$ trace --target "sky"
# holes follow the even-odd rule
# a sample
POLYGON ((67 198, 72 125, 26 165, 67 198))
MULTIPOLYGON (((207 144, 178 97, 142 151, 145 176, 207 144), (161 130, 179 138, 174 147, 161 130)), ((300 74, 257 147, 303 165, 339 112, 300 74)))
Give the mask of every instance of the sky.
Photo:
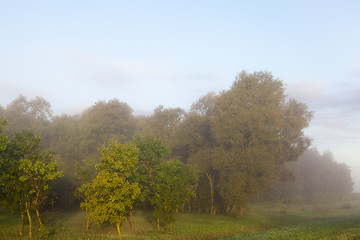
POLYGON ((208 92, 218 92, 229 89, 237 74, 243 71, 268 71, 284 82, 288 96, 307 104, 310 110, 314 112, 314 117, 305 134, 313 139, 313 145, 321 152, 330 150, 337 162, 344 162, 351 168, 356 191, 360 191, 360 1, 340 0, 336 1, 308 0, 256 0, 250 1, 232 0, 132 1, 103 1, 80 0, 42 1, 0 0, 0 104, 3 108, 21 94, 29 99, 39 96, 47 100, 55 114, 76 114, 100 100, 118 99, 128 104, 136 114, 150 114, 157 106, 178 107, 188 110, 193 103, 208 92))

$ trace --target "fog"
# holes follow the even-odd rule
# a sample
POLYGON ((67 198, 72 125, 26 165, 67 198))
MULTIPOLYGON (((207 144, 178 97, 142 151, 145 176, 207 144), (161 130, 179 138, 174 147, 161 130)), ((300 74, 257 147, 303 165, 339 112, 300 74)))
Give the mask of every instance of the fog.
POLYGON ((2 37, 0 41, 0 105, 4 108, 21 94, 30 99, 40 96, 49 101, 56 116, 63 114, 79 114, 100 100, 108 101, 115 98, 128 104, 136 115, 151 115, 156 107, 160 105, 171 108, 181 107, 186 110, 200 97, 211 91, 218 93, 230 87, 236 75, 244 69, 250 72, 261 70, 271 71, 276 77, 284 81, 289 98, 294 98, 308 105, 314 116, 305 134, 314 140, 312 145, 322 152, 330 150, 337 162, 345 162, 351 169, 356 191, 360 191, 360 169, 359 165, 360 147, 360 56, 358 23, 360 19, 358 2, 345 3, 338 1, 327 3, 308 1, 286 3, 262 1, 245 3, 241 2, 229 2, 225 3, 184 1, 180 3, 144 2, 140 4, 111 1, 108 5, 97 2, 87 3, 86 8, 80 3, 66 2, 46 4, 29 2, 16 3, 9 1, 2 4, 0 17, 2 37))

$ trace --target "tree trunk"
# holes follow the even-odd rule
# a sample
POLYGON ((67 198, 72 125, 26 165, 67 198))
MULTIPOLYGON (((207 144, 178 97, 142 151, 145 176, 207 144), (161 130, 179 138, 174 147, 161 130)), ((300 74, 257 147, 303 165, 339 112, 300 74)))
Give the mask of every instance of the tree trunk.
POLYGON ((131 229, 133 229, 133 220, 132 211, 130 211, 130 219, 131 229))
POLYGON ((169 227, 171 234, 172 232, 171 223, 169 223, 169 227))
POLYGON ((32 238, 32 224, 31 217, 29 209, 30 205, 29 207, 28 203, 26 203, 26 210, 29 222, 29 238, 32 238))
POLYGON ((210 184, 210 188, 211 200, 211 215, 215 215, 214 212, 214 198, 213 185, 213 181, 209 173, 207 172, 205 172, 210 184))
POLYGON ((42 223, 39 213, 38 209, 35 207, 35 210, 37 215, 38 221, 40 226, 42 226, 43 223, 42 223))
POLYGON ((159 220, 159 218, 157 218, 157 227, 158 231, 160 231, 159 220))
POLYGON ((239 207, 239 205, 236 209, 236 213, 238 217, 242 217, 244 212, 244 208, 243 207, 239 207))
POLYGON ((23 235, 24 226, 25 218, 23 212, 21 213, 22 221, 22 225, 20 233, 21 238, 23 235))
POLYGON ((123 239, 121 237, 120 227, 120 223, 117 223, 116 226, 117 226, 117 230, 119 238, 119 240, 123 239))
POLYGON ((89 228, 89 217, 87 216, 86 229, 87 232, 89 228))

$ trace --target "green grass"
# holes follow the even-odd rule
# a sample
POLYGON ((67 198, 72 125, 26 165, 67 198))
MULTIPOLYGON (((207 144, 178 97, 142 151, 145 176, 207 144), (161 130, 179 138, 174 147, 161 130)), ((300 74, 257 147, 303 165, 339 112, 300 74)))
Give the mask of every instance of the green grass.
POLYGON ((312 220, 301 224, 278 228, 260 232, 248 234, 244 234, 231 237, 225 239, 229 240, 244 239, 360 239, 360 217, 357 213, 357 215, 342 216, 338 217, 333 216, 320 218, 312 220))
MULTIPOLYGON (((161 232, 156 230, 155 222, 150 213, 138 211, 134 215, 134 229, 131 229, 129 222, 124 222, 121 228, 123 239, 223 239, 231 240, 242 239, 360 239, 360 203, 352 203, 350 209, 341 208, 341 204, 322 206, 311 206, 272 204, 252 204, 243 217, 239 218, 232 216, 212 216, 204 214, 178 214, 170 232, 167 225, 161 225, 161 232)), ((86 224, 86 213, 77 209, 77 211, 50 211, 43 213, 43 217, 48 235, 45 239, 52 239, 56 240, 65 239, 97 240, 104 239, 118 239, 115 225, 107 224, 99 225, 92 223, 89 230, 85 232, 86 224)), ((21 227, 20 216, 3 211, 0 214, 0 239, 19 239, 19 232, 21 227)), ((33 213, 33 239, 41 238, 36 219, 33 213)), ((30 239, 27 235, 29 230, 27 223, 24 230, 24 236, 20 239, 30 239)))

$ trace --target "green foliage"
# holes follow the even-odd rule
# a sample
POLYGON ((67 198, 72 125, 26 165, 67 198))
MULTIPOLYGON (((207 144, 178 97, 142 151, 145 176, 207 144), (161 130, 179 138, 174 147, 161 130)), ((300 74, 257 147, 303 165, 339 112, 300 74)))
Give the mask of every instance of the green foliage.
POLYGON ((147 135, 143 136, 134 136, 136 137, 132 141, 139 151, 139 160, 143 161, 146 166, 150 169, 154 167, 163 161, 163 158, 167 156, 169 152, 163 141, 164 140, 154 138, 150 135, 147 135))
POLYGON ((19 170, 21 173, 19 180, 27 185, 28 189, 24 194, 29 196, 34 207, 38 208, 45 203, 46 198, 47 199, 50 188, 50 183, 56 180, 62 176, 62 172, 57 171, 57 162, 53 161, 53 154, 45 154, 39 159, 34 160, 30 159, 21 159, 19 165, 19 170))
POLYGON ((194 171, 190 165, 186 165, 177 160, 170 160, 158 166, 156 170, 157 172, 155 179, 155 184, 154 186, 155 194, 151 201, 154 207, 153 215, 159 220, 162 216, 168 224, 174 221, 174 215, 177 207, 181 207, 194 193, 194 188, 196 181, 196 175, 194 171))
POLYGON ((50 189, 50 184, 62 176, 61 172, 57 171, 57 162, 53 160, 53 154, 49 152, 45 152, 40 145, 40 137, 35 137, 33 133, 28 131, 23 131, 23 132, 15 134, 12 140, 7 145, 6 151, 3 154, 1 165, 3 171, 0 179, 1 183, 4 187, 6 197, 7 206, 11 207, 13 210, 20 211, 25 208, 25 204, 38 209, 44 204, 48 196, 50 189))
POLYGON ((123 145, 114 140, 108 142, 109 147, 104 147, 101 151, 102 156, 100 162, 97 166, 98 173, 91 183, 83 184, 80 190, 83 194, 84 200, 81 204, 81 207, 87 211, 89 218, 99 223, 108 222, 119 224, 126 218, 128 212, 132 210, 134 202, 138 197, 140 193, 140 189, 137 182, 135 182, 135 172, 137 168, 138 158, 138 151, 135 146, 127 145, 123 145))
POLYGON ((1 172, 0 179, 0 207, 2 204, 3 206, 6 201, 6 192, 5 187, 6 181, 4 175, 6 175, 7 167, 5 155, 7 147, 8 136, 4 134, 2 134, 3 132, 3 128, 6 124, 7 123, 5 120, 1 120, 0 123, 0 174, 1 172))
MULTIPOLYGON (((40 144, 41 140, 39 137, 35 137, 33 133, 29 131, 24 131, 15 134, 13 138, 7 143, 5 148, 1 151, 0 168, 2 171, 0 176, 1 196, 1 203, 7 207, 19 213, 24 217, 24 212, 27 212, 30 228, 29 233, 30 239, 32 235, 32 228, 30 210, 33 209, 36 211, 38 220, 41 228, 42 235, 47 234, 40 217, 39 210, 43 205, 48 197, 50 190, 50 184, 62 176, 61 172, 57 171, 57 164, 53 159, 53 154, 49 152, 44 151, 40 144)), ((21 236, 23 231, 23 226, 21 230, 21 236)))
POLYGON ((252 74, 242 72, 237 77, 230 90, 220 93, 210 117, 210 125, 211 131, 216 141, 215 153, 212 163, 213 168, 219 172, 220 180, 220 189, 219 193, 225 205, 243 208, 247 201, 257 192, 270 186, 276 179, 286 161, 294 160, 310 145, 310 140, 304 137, 303 130, 307 125, 312 116, 304 104, 300 104, 293 100, 287 102, 282 82, 266 72, 256 72, 252 74))
POLYGON ((199 180, 197 191, 197 201, 201 200, 203 204, 195 203, 199 206, 209 206, 205 212, 211 209, 211 213, 215 215, 215 208, 222 213, 231 210, 234 206, 242 214, 247 202, 258 192, 271 186, 273 182, 281 178, 288 178, 284 162, 295 160, 310 145, 310 140, 304 136, 303 130, 308 126, 312 113, 307 110, 307 106, 292 99, 286 101, 283 84, 279 79, 275 79, 269 72, 257 72, 249 74, 244 71, 237 76, 236 80, 228 91, 223 91, 218 95, 210 93, 201 98, 192 106, 191 111, 177 126, 171 146, 172 152, 180 156, 182 161, 190 163, 197 169, 199 180))
POLYGON ((168 156, 169 152, 163 141, 164 140, 154 138, 150 135, 146 135, 144 136, 136 136, 132 141, 139 151, 139 161, 137 173, 137 181, 141 190, 141 194, 139 199, 143 201, 148 201, 153 196, 154 192, 154 185, 156 173, 156 168, 163 162, 165 157, 168 156))
POLYGON ((101 170, 94 168, 102 154, 98 151, 102 144, 110 139, 115 139, 123 144, 131 140, 135 133, 153 135, 134 138, 133 143, 139 151, 137 169, 131 178, 131 182, 138 183, 141 192, 137 199, 137 204, 145 200, 143 206, 149 207, 149 200, 155 196, 157 170, 167 158, 177 158, 184 163, 191 164, 197 173, 195 197, 191 199, 191 208, 195 211, 225 213, 237 208, 241 214, 249 200, 258 192, 269 187, 276 180, 292 176, 287 170, 285 162, 295 160, 310 145, 310 140, 302 132, 308 125, 312 115, 308 110, 306 105, 286 97, 283 83, 267 72, 248 73, 244 71, 237 76, 231 88, 218 94, 208 93, 193 104, 190 111, 186 112, 180 108, 167 108, 160 106, 149 116, 132 116, 132 110, 127 104, 115 99, 108 101, 99 101, 79 115, 70 116, 66 115, 52 117, 50 104, 41 98, 28 100, 21 95, 5 108, 0 114, 9 120, 9 132, 25 129, 31 129, 42 138, 42 145, 55 151, 57 161, 65 176, 55 188, 59 196, 56 205, 74 207, 78 201, 73 192, 78 186, 95 178, 101 170))
MULTIPOLYGON (((7 122, 6 120, 0 120, 0 148, 1 153, 6 150, 6 143, 8 139, 8 136, 4 134, 2 134, 3 132, 3 128, 6 126, 7 122)), ((2 153, 0 156, 1 157, 2 153)))

